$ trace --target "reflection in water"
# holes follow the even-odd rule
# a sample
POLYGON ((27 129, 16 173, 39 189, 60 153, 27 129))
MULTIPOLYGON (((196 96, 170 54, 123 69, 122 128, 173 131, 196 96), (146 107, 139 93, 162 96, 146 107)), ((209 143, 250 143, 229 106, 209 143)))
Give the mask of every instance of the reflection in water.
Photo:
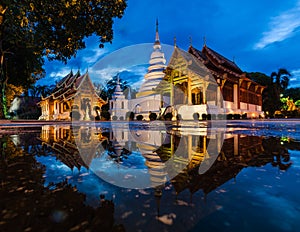
POLYGON ((52 149, 58 159, 70 168, 72 169, 75 167, 79 169, 82 167, 88 168, 94 158, 96 158, 98 154, 97 151, 97 147, 103 142, 107 141, 107 138, 99 131, 91 131, 91 128, 86 128, 66 126, 43 126, 40 138, 42 142, 42 146, 44 149, 47 147, 52 149), (80 152, 78 146, 80 146, 81 150, 80 152))
POLYGON ((280 139, 272 138, 266 138, 254 136, 245 136, 236 134, 227 137, 224 141, 222 149, 216 161, 210 169, 206 173, 199 175, 195 169, 187 167, 176 177, 172 181, 177 194, 185 189, 189 189, 193 194, 201 188, 205 194, 207 194, 233 178, 235 178, 242 169, 246 167, 262 167, 269 163, 270 163, 274 166, 278 166, 280 170, 285 170, 289 168, 291 164, 288 151, 285 147, 280 144, 280 139))
MULTIPOLYGON (((82 193, 79 193, 76 188, 64 181, 44 187, 44 175, 47 167, 36 161, 35 157, 28 153, 35 153, 41 146, 35 136, 39 135, 32 132, 29 134, 22 134, 18 131, 20 135, 9 135, 0 136, 0 149, 1 153, 0 166, 0 172, 1 182, 0 193, 1 197, 0 204, 0 231, 94 231, 98 230, 103 231, 124 231, 122 225, 114 225, 114 203, 104 199, 102 203, 93 208, 85 204, 86 195, 82 193)), ((69 165, 74 165, 80 168, 81 162, 74 157, 72 163, 67 159, 62 160, 69 165)), ((54 150, 58 156, 65 157, 59 152, 68 150, 60 150, 57 145, 54 150)), ((52 133, 48 141, 54 141, 56 136, 52 133)), ((42 149, 48 152, 42 155, 48 155, 50 151, 42 149)))
MULTIPOLYGON (((14 221, 13 213, 22 214, 16 207, 9 206, 5 202, 20 198, 24 200, 23 214, 29 213, 36 216, 46 215, 45 221, 56 217, 68 223, 64 216, 66 212, 69 218, 78 217, 84 227, 86 219, 90 224, 90 219, 82 213, 75 216, 66 209, 75 208, 79 211, 92 213, 92 209, 84 204, 85 198, 68 181, 55 183, 44 187, 44 173, 48 166, 44 167, 36 161, 34 157, 44 157, 53 156, 72 170, 92 170, 95 174, 111 184, 118 182, 117 177, 121 178, 123 186, 140 178, 139 186, 153 187, 145 190, 133 190, 114 187, 108 184, 104 185, 103 192, 107 191, 105 195, 115 194, 115 202, 117 208, 115 215, 118 223, 124 224, 128 231, 156 229, 170 231, 186 231, 196 225, 200 221, 219 211, 222 207, 218 206, 216 194, 216 190, 226 193, 219 188, 250 168, 275 167, 281 172, 288 170, 292 165, 289 151, 293 149, 299 150, 299 142, 272 137, 251 136, 224 133, 218 134, 209 133, 205 130, 187 132, 183 129, 170 130, 166 132, 136 128, 116 128, 112 126, 107 128, 63 126, 44 126, 41 130, 34 132, 37 134, 27 133, 16 135, 4 136, 0 138, 1 158, 1 175, 6 178, 2 182, 1 192, 9 192, 12 188, 14 193, 27 194, 24 196, 7 194, 1 202, 2 213, 1 218, 9 217, 3 223, 10 223, 11 227, 14 221), (29 198, 33 195, 27 195, 32 189, 35 194, 34 199, 38 200, 37 209, 40 215, 36 215, 30 208, 29 198), (210 146, 214 146, 222 148, 215 158, 210 146), (209 163, 209 168, 199 173, 200 168, 204 163, 209 163), (216 200, 210 201, 198 201, 205 198, 211 194, 216 200), (61 205, 54 205, 57 200, 61 205), (188 192, 189 199, 185 200, 188 192), (47 199, 52 199, 49 204, 47 199), (63 201, 67 202, 65 207, 63 201)), ((28 220, 26 226, 36 228, 34 222, 28 220)), ((85 194, 90 194, 91 190, 84 189, 85 194)), ((109 213, 111 220, 114 210, 109 213)), ((100 204, 93 201, 92 206, 100 204)), ((221 229, 225 225, 220 225, 217 229, 221 229)))
MULTIPOLYGON (((169 133, 164 133, 160 131, 146 130, 131 130, 126 129, 112 130, 104 132, 97 128, 77 127, 70 127, 44 126, 42 130, 40 138, 42 142, 42 147, 47 146, 53 150, 57 158, 71 169, 75 167, 79 169, 82 167, 88 168, 93 167, 93 171, 97 174, 98 171, 107 172, 112 172, 115 170, 100 170, 94 161, 99 159, 103 162, 112 163, 120 170, 122 166, 127 168, 147 170, 147 182, 149 186, 161 188, 170 179, 178 193, 187 188, 195 192, 202 188, 204 193, 208 193, 235 176, 245 167, 260 167, 270 163, 274 166, 278 166, 280 170, 287 170, 291 164, 288 151, 280 142, 280 138, 269 137, 249 136, 237 134, 207 135, 206 131, 199 132, 186 135, 182 132, 178 131, 169 131, 169 133), (223 146, 217 157, 213 162, 210 161, 212 154, 207 150, 208 144, 215 146, 220 146, 221 141, 220 137, 224 138, 223 146), (203 162, 212 162, 211 167, 202 174, 198 174, 199 167, 203 162), (135 162, 129 159, 134 155, 135 162), (103 155, 107 159, 100 159, 103 155), (140 163, 141 159, 144 163, 140 163)), ((129 178, 128 173, 131 169, 125 169, 128 171, 125 176, 119 175, 119 178, 129 178)), ((115 180, 107 178, 105 180, 114 184, 115 180)), ((102 164, 99 168, 103 168, 102 164)))

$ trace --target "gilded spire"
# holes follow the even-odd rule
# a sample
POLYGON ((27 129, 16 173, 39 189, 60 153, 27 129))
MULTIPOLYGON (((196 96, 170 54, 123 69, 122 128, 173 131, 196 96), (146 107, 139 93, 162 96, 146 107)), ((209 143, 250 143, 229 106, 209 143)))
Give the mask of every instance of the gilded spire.
POLYGON ((158 24, 159 26, 158 21, 158 19, 156 19, 156 33, 155 44, 160 44, 159 34, 158 29, 158 24))
POLYGON ((174 38, 174 47, 177 47, 177 39, 175 35, 174 38))

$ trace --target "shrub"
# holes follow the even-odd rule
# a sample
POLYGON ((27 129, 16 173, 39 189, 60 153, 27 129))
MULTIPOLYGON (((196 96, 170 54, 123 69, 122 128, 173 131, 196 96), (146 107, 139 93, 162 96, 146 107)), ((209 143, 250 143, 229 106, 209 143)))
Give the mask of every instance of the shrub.
POLYGON ((118 119, 122 121, 123 119, 124 121, 124 117, 122 116, 118 119))
POLYGON ((235 120, 241 119, 241 115, 239 114, 234 114, 233 117, 235 120))
POLYGON ((212 119, 212 115, 211 114, 207 114, 207 120, 211 120, 212 119))
POLYGON ((171 121, 173 116, 173 114, 171 113, 167 113, 166 115, 165 113, 164 119, 167 121, 171 121))
POLYGON ((143 120, 143 115, 137 115, 136 119, 139 121, 143 120))
POLYGON ((195 112, 193 115, 193 119, 195 120, 199 120, 199 115, 200 117, 199 113, 195 112))
POLYGON ((207 114, 203 113, 202 116, 202 120, 207 120, 207 114))
POLYGON ((149 119, 152 121, 157 119, 157 114, 152 112, 152 113, 149 114, 149 119))
POLYGON ((245 114, 242 114, 242 119, 247 119, 248 117, 247 118, 247 113, 243 113, 245 114))
POLYGON ((227 118, 228 120, 232 120, 233 118, 233 114, 227 114, 227 118))
POLYGON ((112 115, 112 120, 115 121, 119 118, 115 115, 113 117, 112 115))
POLYGON ((15 112, 11 111, 13 112, 9 112, 9 114, 8 114, 10 119, 12 119, 16 116, 15 112))
POLYGON ((216 115, 215 114, 211 114, 211 118, 212 120, 216 120, 216 115))
POLYGON ((110 113, 106 110, 102 111, 101 112, 101 118, 104 120, 110 120, 110 113))

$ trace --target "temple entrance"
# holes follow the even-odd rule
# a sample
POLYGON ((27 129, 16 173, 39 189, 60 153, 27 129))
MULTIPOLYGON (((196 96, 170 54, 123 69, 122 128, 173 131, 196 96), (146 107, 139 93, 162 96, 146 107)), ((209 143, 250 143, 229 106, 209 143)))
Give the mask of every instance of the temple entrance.
POLYGON ((197 87, 198 88, 194 88, 192 91, 192 104, 194 105, 198 105, 203 104, 203 91, 202 93, 201 88, 197 87))
POLYGON ((91 99, 89 98, 82 98, 81 103, 81 109, 83 112, 83 116, 84 114, 83 120, 90 120, 92 115, 91 108, 91 99))
POLYGON ((175 85, 174 92, 174 103, 175 105, 186 104, 188 103, 188 97, 187 86, 187 82, 184 82, 180 84, 179 83, 175 85))

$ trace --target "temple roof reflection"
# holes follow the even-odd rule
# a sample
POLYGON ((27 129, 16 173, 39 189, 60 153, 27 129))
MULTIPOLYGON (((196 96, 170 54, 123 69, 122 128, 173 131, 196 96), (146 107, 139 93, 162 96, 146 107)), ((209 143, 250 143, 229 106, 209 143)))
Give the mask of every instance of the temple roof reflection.
POLYGON ((98 145, 107 140, 107 138, 100 132, 94 129, 86 127, 73 127, 69 126, 43 126, 40 138, 43 147, 47 147, 51 149, 55 154, 57 158, 71 169, 76 168, 80 170, 82 166, 83 167, 88 168, 94 158, 98 155, 97 151, 98 145))
POLYGON ((235 178, 240 173, 242 169, 249 167, 261 167, 269 163, 272 165, 277 167, 281 170, 287 170, 291 165, 289 154, 287 148, 280 144, 280 139, 271 137, 248 136, 235 134, 237 135, 228 136, 224 141, 222 149, 215 162, 208 171, 203 174, 199 175, 197 168, 191 168, 187 167, 177 176, 171 180, 177 194, 188 188, 191 194, 201 190, 206 194, 214 190, 228 181, 235 178))
MULTIPOLYGON (((119 169, 123 165, 132 165, 131 168, 136 168, 136 164, 126 164, 126 160, 133 152, 142 156, 144 160, 144 165, 147 170, 147 177, 151 183, 151 187, 158 187, 160 190, 167 181, 171 181, 177 194, 187 189, 192 193, 202 190, 206 195, 231 179, 235 178, 244 168, 251 167, 259 167, 269 164, 282 170, 287 170, 291 164, 288 150, 279 138, 254 136, 249 136, 240 134, 214 133, 209 133, 205 130, 195 133, 180 132, 176 131, 164 132, 152 130, 139 129, 131 130, 128 128, 113 128, 106 132, 102 132, 100 128, 61 126, 44 126, 42 130, 40 138, 42 145, 52 149, 58 159, 72 169, 84 167, 88 169, 94 160, 104 155, 108 155, 112 161, 119 165, 112 166, 119 169), (207 163, 209 164, 204 172, 200 172, 200 167, 207 163), (214 150, 210 149, 210 146, 221 148, 214 150)), ((114 170, 105 170, 109 172, 114 170)))

